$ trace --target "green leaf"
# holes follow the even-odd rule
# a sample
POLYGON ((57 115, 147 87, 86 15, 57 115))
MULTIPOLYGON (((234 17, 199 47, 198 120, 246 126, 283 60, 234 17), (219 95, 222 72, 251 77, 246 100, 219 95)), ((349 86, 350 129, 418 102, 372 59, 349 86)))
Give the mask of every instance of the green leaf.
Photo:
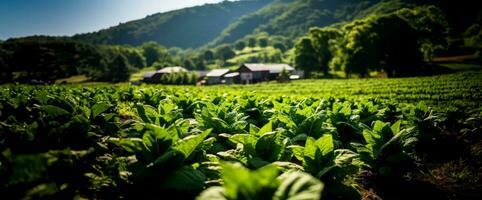
POLYGON ((139 138, 128 138, 122 139, 114 138, 110 138, 109 141, 114 143, 120 146, 127 151, 131 153, 142 151, 143 147, 143 140, 139 138))
POLYGON ((94 106, 93 105, 91 109, 92 111, 92 118, 94 118, 98 116, 100 114, 108 110, 110 106, 109 105, 109 104, 102 102, 98 103, 97 102, 94 106))
POLYGON ((40 110, 45 111, 48 116, 56 118, 57 117, 64 116, 68 116, 70 113, 64 109, 56 106, 50 105, 42 105, 44 106, 40 106, 40 110))
POLYGON ((401 120, 400 120, 396 122, 391 126, 391 128, 393 135, 397 135, 400 131, 401 120))
POLYGON ((136 104, 136 107, 138 115, 144 122, 149 123, 156 123, 157 120, 156 120, 159 116, 159 115, 156 110, 156 109, 149 105, 136 104))
POLYGON ((328 153, 333 152, 334 148, 333 138, 331 134, 325 134, 317 140, 316 141, 317 150, 318 148, 321 152, 323 157, 324 156, 328 154, 328 153))
POLYGON ((258 140, 255 147, 256 152, 257 156, 258 156, 268 161, 273 162, 277 160, 281 157, 281 153, 283 149, 284 148, 282 144, 277 144, 278 137, 276 132, 267 132, 262 135, 258 140))
MULTIPOLYGON (((315 143, 317 141, 314 138, 310 137, 308 137, 306 141, 305 146, 303 149, 303 156, 306 157, 307 157, 313 160, 317 157, 316 156, 317 147, 315 143)), ((305 160, 304 158, 301 160, 305 160)))
POLYGON ((300 161, 303 161, 304 153, 304 147, 302 146, 296 145, 293 145, 286 147, 291 150, 293 154, 293 156, 300 161))
POLYGON ((178 151, 182 153, 184 156, 184 158, 188 158, 191 154, 203 141, 210 133, 212 129, 209 129, 205 131, 198 135, 195 135, 189 136, 181 140, 173 149, 178 151))
POLYGON ((243 144, 244 148, 245 151, 249 154, 255 154, 255 147, 258 140, 258 138, 256 138, 256 136, 249 134, 236 134, 230 137, 229 136, 229 140, 234 143, 239 143, 243 144))
POLYGON ((287 199, 292 200, 316 200, 320 199, 324 187, 323 183, 318 180, 310 175, 302 172, 288 172, 281 175, 278 179, 281 183, 277 189, 274 196, 273 195, 273 200, 283 200, 287 199))
POLYGON ((242 166, 241 164, 237 163, 232 164, 228 163, 222 163, 223 172, 222 177, 225 184, 224 187, 226 196, 231 199, 265 199, 270 198, 274 193, 275 189, 278 185, 278 182, 276 178, 278 175, 278 171, 275 166, 269 165, 252 172, 242 166))
POLYGON ((164 182, 163 182, 161 187, 164 189, 183 191, 200 191, 203 189, 206 178, 203 173, 190 167, 185 167, 183 168, 175 171, 168 174, 167 177, 164 182))
POLYGON ((252 124, 250 124, 249 129, 249 134, 253 135, 257 135, 260 129, 254 125, 252 124))
POLYGON ((377 121, 374 123, 373 130, 373 131, 378 132, 382 132, 383 129, 387 124, 381 121, 377 121))
POLYGON ((227 200, 228 198, 226 197, 225 190, 223 187, 215 186, 216 187, 211 187, 201 193, 196 199, 199 200, 227 200))
POLYGON ((271 121, 269 122, 260 129, 257 134, 258 135, 260 136, 266 133, 271 132, 273 131, 272 127, 272 123, 271 121))

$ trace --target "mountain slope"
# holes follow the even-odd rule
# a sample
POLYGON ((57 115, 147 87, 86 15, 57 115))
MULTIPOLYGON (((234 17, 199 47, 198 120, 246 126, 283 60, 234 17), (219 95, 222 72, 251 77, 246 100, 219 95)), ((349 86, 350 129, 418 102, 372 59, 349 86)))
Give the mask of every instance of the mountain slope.
POLYGON ((327 26, 335 23, 353 19, 356 13, 360 12, 381 1, 379 0, 277 0, 260 10, 239 19, 224 30, 222 34, 210 44, 213 45, 232 42, 245 36, 245 33, 253 33, 266 32, 272 35, 282 35, 293 39, 307 32, 311 26, 327 26))
POLYGON ((156 41, 166 46, 170 47, 175 46, 183 48, 193 48, 201 46, 217 37, 228 25, 238 18, 251 13, 261 8, 272 1, 270 0, 249 0, 245 1, 239 1, 233 2, 227 1, 217 4, 209 4, 162 13, 155 14, 142 19, 121 24, 117 26, 102 30, 97 32, 77 35, 72 38, 98 44, 122 44, 139 45, 146 41, 156 41))
POLYGON ((476 14, 480 12, 480 8, 475 5, 475 1, 467 0, 460 0, 456 3, 449 4, 449 0, 241 0, 237 1, 226 1, 216 4, 210 4, 152 15, 140 20, 130 22, 97 32, 74 36, 74 38, 97 44, 124 44, 137 45, 150 40, 156 41, 167 47, 196 48, 203 47, 214 47, 226 43, 232 43, 249 35, 266 32, 270 35, 280 35, 292 40, 306 33, 310 28, 315 26, 320 27, 347 22, 373 14, 389 13, 401 8, 422 4, 433 4, 439 6, 446 12, 450 25, 457 34, 464 31, 477 18, 476 14), (457 14, 464 11, 471 15, 464 18, 457 14))

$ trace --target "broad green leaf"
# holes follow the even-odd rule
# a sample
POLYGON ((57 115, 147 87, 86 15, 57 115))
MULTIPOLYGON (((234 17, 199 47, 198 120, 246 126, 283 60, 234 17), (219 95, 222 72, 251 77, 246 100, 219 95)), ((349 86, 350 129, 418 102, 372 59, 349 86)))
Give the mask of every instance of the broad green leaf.
POLYGON ((400 131, 401 120, 400 120, 396 122, 391 126, 391 128, 393 135, 397 135, 400 131))
POLYGON ((316 141, 317 150, 318 148, 321 152, 323 157, 334 150, 334 147, 333 138, 331 134, 325 134, 317 140, 316 141))
POLYGON ((249 163, 250 165, 255 168, 260 168, 270 164, 271 163, 267 161, 262 159, 263 158, 255 157, 251 159, 250 158, 249 163))
POLYGON ((381 121, 377 121, 374 123, 373 130, 373 131, 378 132, 382 132, 384 127, 386 126, 386 123, 385 123, 381 121))
POLYGON ((313 160, 317 157, 316 156, 317 147, 315 142, 317 141, 313 138, 312 137, 308 137, 306 141, 305 146, 303 149, 303 156, 306 157, 307 157, 313 160))
POLYGON ((165 180, 162 184, 163 189, 175 190, 182 191, 193 191, 195 192, 200 191, 203 189, 206 178, 203 173, 190 167, 185 167, 183 168, 167 174, 167 178, 165 180))
POLYGON ((278 182, 276 178, 278 175, 278 171, 276 167, 271 165, 266 166, 255 171, 250 171, 238 163, 230 164, 232 163, 222 163, 223 172, 222 176, 224 183, 225 193, 228 198, 233 199, 263 199, 270 198, 273 194, 275 189, 278 185, 278 182))
POLYGON ((271 132, 273 131, 272 127, 272 123, 271 121, 269 122, 260 129, 257 134, 258 135, 260 136, 266 133, 271 132))
POLYGON ((284 172, 287 171, 294 171, 292 170, 298 171, 302 171, 304 170, 303 167, 297 164, 292 162, 282 161, 275 161, 277 162, 273 162, 272 165, 276 166, 279 170, 284 172))
POLYGON ((278 177, 281 183, 274 195, 272 200, 316 200, 320 199, 324 186, 322 182, 308 174, 301 172, 287 172, 278 177))
POLYGON ((235 134, 229 138, 230 141, 234 143, 239 143, 243 144, 244 148, 245 151, 249 154, 255 154, 255 147, 258 140, 254 135, 248 134, 235 134))
POLYGON ((140 138, 127 138, 123 139, 115 138, 110 138, 109 141, 119 145, 120 146, 127 151, 133 153, 137 152, 142 151, 143 147, 143 140, 140 138))
POLYGON ((195 149, 202 143, 204 139, 208 136, 212 129, 209 129, 205 131, 198 135, 195 135, 189 136, 181 140, 173 149, 178 151, 182 153, 184 156, 184 158, 188 158, 195 149))
POLYGON ((96 103, 93 107, 92 105, 91 111, 92 109, 92 118, 94 118, 98 116, 100 114, 108 110, 110 106, 108 106, 110 105, 104 102, 99 102, 101 103, 96 103))
POLYGON ((52 117, 56 118, 54 117, 66 116, 70 114, 69 112, 62 108, 56 106, 50 105, 42 105, 44 106, 40 106, 40 110, 45 111, 48 116, 52 117))
POLYGON ((252 124, 250 124, 249 129, 249 134, 253 135, 257 135, 260 129, 254 125, 252 124))
POLYGON ((227 196, 226 198, 225 190, 223 187, 215 186, 216 187, 211 187, 203 191, 196 199, 199 200, 228 200, 227 196))
POLYGON ((149 105, 147 105, 137 104, 136 107, 138 115, 144 122, 149 123, 156 123, 159 114, 157 113, 156 109, 149 105))
POLYGON ((297 159, 300 161, 303 161, 304 153, 304 148, 303 146, 296 145, 292 145, 287 147, 289 149, 290 149, 293 155, 297 159))
POLYGON ((283 144, 278 144, 278 136, 276 132, 267 132, 262 135, 258 140, 255 147, 256 152, 257 156, 258 156, 268 161, 273 162, 277 160, 281 157, 281 153, 284 147, 283 144))

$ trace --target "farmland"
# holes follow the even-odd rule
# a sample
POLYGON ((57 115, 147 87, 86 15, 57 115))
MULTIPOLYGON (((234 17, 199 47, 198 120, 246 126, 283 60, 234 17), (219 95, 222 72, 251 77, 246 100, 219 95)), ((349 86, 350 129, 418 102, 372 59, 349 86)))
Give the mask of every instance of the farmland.
POLYGON ((271 83, 255 85, 198 87, 190 86, 130 86, 126 85, 50 86, 2 85, 0 92, 0 193, 12 199, 66 199, 77 198, 100 199, 160 199, 172 194, 181 199, 393 199, 423 198, 444 199, 480 199, 481 180, 479 175, 482 150, 480 141, 482 114, 482 73, 478 71, 419 78, 386 79, 306 80, 282 84, 271 83))

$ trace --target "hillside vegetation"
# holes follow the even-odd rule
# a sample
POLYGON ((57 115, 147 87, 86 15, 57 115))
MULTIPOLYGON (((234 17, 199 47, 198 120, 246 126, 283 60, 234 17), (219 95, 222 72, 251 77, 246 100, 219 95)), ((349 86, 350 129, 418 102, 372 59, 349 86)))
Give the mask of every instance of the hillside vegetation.
POLYGON ((120 24, 107 29, 92 33, 75 35, 73 38, 97 44, 128 44, 136 46, 148 41, 155 41, 169 47, 174 46, 184 48, 197 47, 201 46, 217 37, 226 27, 240 17, 251 13, 261 8, 271 0, 249 0, 247 1, 235 1, 233 2, 227 1, 217 4, 208 4, 200 6, 151 15, 143 19, 120 24))
POLYGON ((288 63, 312 78, 353 77, 366 77, 380 72, 388 77, 431 75, 451 71, 432 63, 434 57, 457 55, 471 57, 470 63, 453 63, 480 66, 482 35, 482 11, 472 2, 463 0, 450 4, 445 0, 365 0, 361 1, 349 0, 245 0, 211 4, 151 15, 146 18, 126 23, 97 32, 67 37, 34 36, 25 38, 15 38, 0 42, 0 82, 27 82, 33 79, 40 79, 48 82, 79 75, 84 75, 93 81, 123 82, 129 80, 129 75, 147 67, 158 69, 169 66, 182 66, 190 70, 204 70, 216 68, 234 68, 243 63, 288 63), (467 11, 467 16, 463 19, 457 15, 458 11, 467 11))

